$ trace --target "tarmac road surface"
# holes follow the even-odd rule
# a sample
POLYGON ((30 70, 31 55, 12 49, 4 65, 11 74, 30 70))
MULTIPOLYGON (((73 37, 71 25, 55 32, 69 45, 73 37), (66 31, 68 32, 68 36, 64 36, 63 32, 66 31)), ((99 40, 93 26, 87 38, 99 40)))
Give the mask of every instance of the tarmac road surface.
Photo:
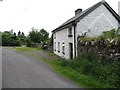
POLYGON ((71 81, 67 79, 60 75, 59 75, 52 70, 48 64, 42 61, 37 60, 33 58, 26 56, 12 50, 10 50, 10 48, 5 47, 3 48, 2 49, 2 87, 5 88, 81 88, 78 85, 71 81))

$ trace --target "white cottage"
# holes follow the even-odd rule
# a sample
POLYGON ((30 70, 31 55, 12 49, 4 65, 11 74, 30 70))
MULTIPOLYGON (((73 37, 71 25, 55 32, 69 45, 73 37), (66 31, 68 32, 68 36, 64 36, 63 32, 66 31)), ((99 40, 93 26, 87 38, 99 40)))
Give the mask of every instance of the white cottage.
POLYGON ((75 12, 75 16, 70 19, 54 30, 52 31, 53 35, 53 45, 54 53, 62 57, 67 59, 76 57, 77 55, 77 37, 81 35, 86 32, 88 32, 87 35, 89 37, 94 37, 100 35, 103 31, 107 31, 113 29, 118 29, 118 28, 120 24, 120 18, 118 14, 108 5, 108 3, 103 0, 100 2, 99 2, 91 7, 84 11, 81 10, 83 9, 77 9, 75 12))

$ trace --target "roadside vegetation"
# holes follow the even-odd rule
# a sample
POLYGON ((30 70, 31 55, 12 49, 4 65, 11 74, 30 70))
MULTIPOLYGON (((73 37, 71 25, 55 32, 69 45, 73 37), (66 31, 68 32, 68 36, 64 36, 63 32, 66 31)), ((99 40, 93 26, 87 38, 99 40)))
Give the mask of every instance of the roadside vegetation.
POLYGON ((49 34, 46 30, 42 29, 38 30, 40 29, 36 29, 33 27, 27 36, 24 34, 25 33, 20 31, 16 34, 13 30, 8 31, 0 32, 0 44, 2 42, 2 46, 18 46, 25 45, 29 47, 37 47, 41 44, 46 43, 50 41, 49 34), (1 39, 2 37, 2 40, 1 39))
POLYGON ((112 60, 114 61, 108 62, 104 62, 97 57, 94 56, 90 54, 84 54, 72 60, 66 60, 62 59, 57 61, 52 62, 55 64, 52 64, 55 68, 56 69, 63 74, 71 79, 75 81, 81 85, 86 86, 92 88, 116 88, 120 87, 119 78, 119 67, 120 63, 116 61, 112 60))

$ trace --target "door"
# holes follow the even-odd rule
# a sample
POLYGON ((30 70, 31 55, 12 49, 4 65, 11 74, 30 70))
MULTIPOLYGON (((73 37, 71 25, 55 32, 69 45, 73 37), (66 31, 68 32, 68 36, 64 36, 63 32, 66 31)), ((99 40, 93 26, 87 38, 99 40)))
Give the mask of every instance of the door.
POLYGON ((73 59, 73 44, 71 43, 69 43, 69 55, 70 59, 73 59))

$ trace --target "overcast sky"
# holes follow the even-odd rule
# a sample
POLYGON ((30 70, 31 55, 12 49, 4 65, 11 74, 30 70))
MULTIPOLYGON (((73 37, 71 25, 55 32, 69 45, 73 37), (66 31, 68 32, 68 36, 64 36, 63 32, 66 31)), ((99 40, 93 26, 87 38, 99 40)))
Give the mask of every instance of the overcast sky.
MULTIPOLYGON (((25 33, 26 35, 30 31, 32 27, 39 29, 45 28, 43 29, 47 30, 51 35, 51 31, 58 27, 59 26, 67 20, 74 16, 74 11, 79 8, 81 8, 84 10, 90 7, 100 1, 102 0, 4 0, 1 2, 0 0, 0 31, 8 31, 12 29, 17 33, 19 30, 25 33)), ((106 0, 111 7, 118 13, 118 1, 120 1, 120 0, 106 0)))

